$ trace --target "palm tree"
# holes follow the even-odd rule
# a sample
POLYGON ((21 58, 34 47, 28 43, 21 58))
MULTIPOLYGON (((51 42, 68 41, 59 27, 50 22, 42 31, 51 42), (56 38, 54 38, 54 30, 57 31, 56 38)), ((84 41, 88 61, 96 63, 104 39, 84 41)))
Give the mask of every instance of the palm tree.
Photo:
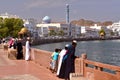
POLYGON ((101 29, 99 32, 100 39, 101 38, 105 38, 105 36, 106 34, 104 29, 101 29))

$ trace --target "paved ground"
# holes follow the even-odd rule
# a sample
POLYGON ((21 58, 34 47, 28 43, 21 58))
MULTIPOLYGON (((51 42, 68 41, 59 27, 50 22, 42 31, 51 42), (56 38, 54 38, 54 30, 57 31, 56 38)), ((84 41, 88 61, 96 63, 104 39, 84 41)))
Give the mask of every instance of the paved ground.
POLYGON ((51 73, 51 71, 49 69, 45 68, 44 67, 39 65, 39 64, 34 63, 33 61, 17 60, 12 60, 8 59, 6 51, 3 51, 3 49, 0 49, 0 80, 63 80, 58 78, 57 78, 55 74, 51 73))

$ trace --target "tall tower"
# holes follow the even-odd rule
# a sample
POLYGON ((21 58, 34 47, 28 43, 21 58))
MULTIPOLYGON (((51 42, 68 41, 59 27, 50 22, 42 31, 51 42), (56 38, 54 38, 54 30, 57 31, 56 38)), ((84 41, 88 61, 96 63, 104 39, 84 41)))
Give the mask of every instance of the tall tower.
POLYGON ((66 4, 66 24, 69 24, 69 4, 66 4))
POLYGON ((68 24, 69 28, 68 27, 69 31, 69 36, 71 36, 71 25, 69 19, 69 4, 66 4, 66 24, 68 24))

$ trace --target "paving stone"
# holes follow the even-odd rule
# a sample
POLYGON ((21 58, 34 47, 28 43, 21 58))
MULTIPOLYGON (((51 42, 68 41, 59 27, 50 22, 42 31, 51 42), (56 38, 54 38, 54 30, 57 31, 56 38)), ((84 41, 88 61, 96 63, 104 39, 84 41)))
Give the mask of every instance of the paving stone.
POLYGON ((36 77, 29 74, 25 74, 23 75, 14 75, 5 77, 0 79, 1 80, 41 80, 37 78, 36 77))
POLYGON ((0 55, 0 66, 6 66, 11 65, 15 65, 14 61, 13 61, 9 59, 8 58, 6 55, 2 55, 1 57, 0 55))
POLYGON ((89 80, 85 78, 79 73, 70 73, 70 80, 89 80))

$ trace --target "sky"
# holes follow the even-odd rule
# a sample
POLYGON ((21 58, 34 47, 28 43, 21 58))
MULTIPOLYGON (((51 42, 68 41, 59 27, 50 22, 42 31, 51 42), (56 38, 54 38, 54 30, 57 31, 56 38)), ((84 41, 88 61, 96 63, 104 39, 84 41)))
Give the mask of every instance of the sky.
POLYGON ((74 20, 78 20, 82 19, 96 21, 101 21, 99 22, 108 21, 118 22, 120 19, 120 0, 0 0, 0 14, 6 13, 7 12, 9 14, 16 15, 22 18, 33 18, 39 20, 37 21, 42 21, 42 20, 45 16, 49 16, 51 18, 53 22, 58 21, 65 21, 66 19, 66 4, 69 4, 70 12, 70 21, 74 20))

